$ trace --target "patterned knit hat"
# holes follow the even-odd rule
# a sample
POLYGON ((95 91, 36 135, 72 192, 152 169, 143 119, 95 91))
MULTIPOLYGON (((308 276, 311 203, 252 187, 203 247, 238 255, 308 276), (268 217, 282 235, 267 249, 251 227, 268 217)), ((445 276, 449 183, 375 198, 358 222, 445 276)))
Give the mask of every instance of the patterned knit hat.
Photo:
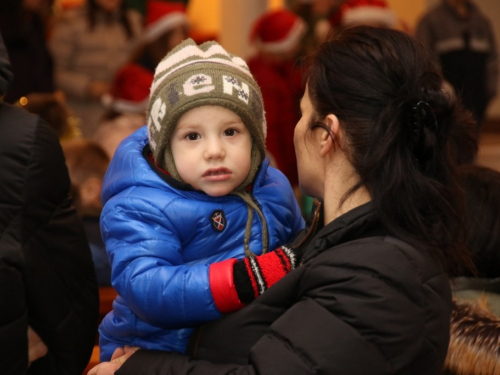
POLYGON ((150 100, 147 111, 148 136, 153 156, 157 165, 166 170, 173 177, 182 181, 176 168, 170 146, 170 140, 179 119, 186 112, 197 107, 207 105, 216 105, 224 107, 239 115, 251 134, 253 143, 251 168, 247 179, 235 190, 244 190, 252 181, 265 155, 266 126, 262 95, 244 60, 227 52, 217 42, 207 42, 198 46, 192 39, 187 39, 168 53, 157 66, 151 90, 150 100))

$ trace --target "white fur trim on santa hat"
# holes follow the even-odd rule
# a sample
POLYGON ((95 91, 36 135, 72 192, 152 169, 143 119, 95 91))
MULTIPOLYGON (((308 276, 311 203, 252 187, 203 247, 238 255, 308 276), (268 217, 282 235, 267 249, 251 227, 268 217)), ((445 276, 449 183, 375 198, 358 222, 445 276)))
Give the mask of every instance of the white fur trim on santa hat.
POLYGON ((307 26, 301 19, 297 19, 289 32, 283 40, 276 42, 264 42, 259 39, 256 44, 262 52, 273 53, 289 52, 294 46, 298 44, 301 38, 307 30, 307 26))
POLYGON ((182 12, 171 12, 166 16, 157 20, 156 22, 149 26, 147 26, 143 36, 143 40, 147 42, 151 42, 157 38, 166 31, 182 25, 189 26, 189 20, 186 14, 182 12))
POLYGON ((397 18, 393 11, 387 8, 383 8, 376 6, 359 6, 361 7, 351 8, 346 10, 342 17, 341 23, 344 25, 350 25, 354 24, 358 25, 376 22, 376 23, 380 23, 387 27, 392 27, 397 23, 397 18))

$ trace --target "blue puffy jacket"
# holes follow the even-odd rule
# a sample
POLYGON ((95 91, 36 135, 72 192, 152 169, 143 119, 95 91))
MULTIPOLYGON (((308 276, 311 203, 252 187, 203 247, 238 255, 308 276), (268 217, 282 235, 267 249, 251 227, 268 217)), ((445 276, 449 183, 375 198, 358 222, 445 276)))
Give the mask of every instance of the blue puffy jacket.
MULTIPOLYGON (((247 205, 241 198, 234 196, 211 197, 180 183, 158 170, 149 159, 147 131, 143 127, 123 141, 117 150, 104 179, 102 197, 104 206, 101 218, 101 229, 112 268, 112 283, 119 295, 113 304, 113 311, 106 316, 100 327, 101 360, 109 360, 115 348, 125 344, 150 349, 184 351, 192 331, 190 327, 216 319, 221 315, 214 303, 209 284, 209 264, 231 258, 242 258, 244 254, 243 240, 247 218, 247 205), (211 218, 214 213, 221 213, 225 218, 225 228, 217 230, 211 218)), ((279 170, 269 167, 267 159, 262 165, 252 184, 252 194, 266 218, 269 236, 269 249, 273 249, 291 240, 296 232, 304 228, 304 221, 288 180, 279 170)), ((262 252, 261 220, 254 214, 249 248, 258 255, 262 252)))

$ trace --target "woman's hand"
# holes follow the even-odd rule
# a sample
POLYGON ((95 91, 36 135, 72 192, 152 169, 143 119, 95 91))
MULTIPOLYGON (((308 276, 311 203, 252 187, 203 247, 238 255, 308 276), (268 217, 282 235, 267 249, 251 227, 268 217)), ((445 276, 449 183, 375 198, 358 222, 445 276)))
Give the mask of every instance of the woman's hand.
POLYGON ((36 360, 46 355, 48 351, 48 348, 42 340, 34 330, 29 325, 27 330, 28 340, 28 356, 29 366, 36 360))
POLYGON ((139 347, 132 347, 126 346, 123 348, 117 348, 113 354, 110 362, 103 362, 99 364, 90 370, 87 375, 113 375, 129 357, 139 349, 139 347))

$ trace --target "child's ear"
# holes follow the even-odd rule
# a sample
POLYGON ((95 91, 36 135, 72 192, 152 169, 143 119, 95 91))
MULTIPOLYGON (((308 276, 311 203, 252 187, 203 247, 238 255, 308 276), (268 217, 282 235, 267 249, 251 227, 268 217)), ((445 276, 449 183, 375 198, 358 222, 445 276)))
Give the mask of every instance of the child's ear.
POLYGON ((320 155, 324 156, 334 150, 336 145, 340 145, 340 138, 340 132, 341 134, 338 117, 332 114, 328 114, 325 118, 323 122, 326 126, 328 130, 324 130, 321 136, 320 147, 320 155))

